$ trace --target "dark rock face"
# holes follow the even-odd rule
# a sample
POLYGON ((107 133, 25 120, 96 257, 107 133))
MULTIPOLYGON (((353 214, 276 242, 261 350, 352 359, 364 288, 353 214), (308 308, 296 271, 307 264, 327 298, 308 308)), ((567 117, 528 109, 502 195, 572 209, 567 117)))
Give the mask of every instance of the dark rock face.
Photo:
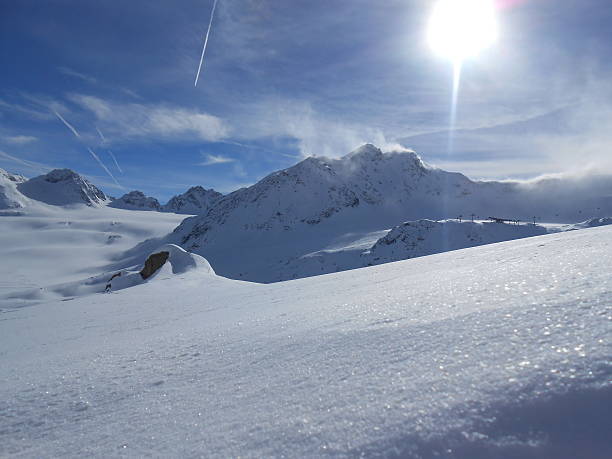
POLYGON ((165 251, 161 251, 163 252, 156 253, 149 256, 145 263, 144 268, 140 272, 141 277, 145 280, 151 276, 160 268, 165 264, 169 257, 169 252, 165 251))

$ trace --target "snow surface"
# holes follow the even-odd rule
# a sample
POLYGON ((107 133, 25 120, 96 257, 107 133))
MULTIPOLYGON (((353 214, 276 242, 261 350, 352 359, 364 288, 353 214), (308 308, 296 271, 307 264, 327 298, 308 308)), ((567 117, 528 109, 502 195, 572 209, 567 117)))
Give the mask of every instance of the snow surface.
POLYGON ((151 456, 160 457, 387 456, 417 458, 612 458, 609 415, 612 409, 611 323, 612 319, 612 227, 600 227, 499 243, 334 274, 267 285, 246 283, 213 276, 176 275, 121 291, 1 312, 0 318, 0 455, 16 457, 84 457, 151 456))
MULTIPOLYGON (((183 215, 124 210, 105 207, 90 207, 82 204, 65 207, 54 206, 28 200, 27 207, 21 208, 18 213, 7 212, 0 216, 0 308, 14 308, 61 297, 66 299, 76 295, 88 294, 98 290, 98 283, 120 270, 132 267, 134 263, 123 259, 127 251, 147 238, 159 238, 171 230, 183 219, 183 215)), ((143 262, 147 252, 143 252, 139 261, 143 262)), ((148 251, 157 247, 151 246, 148 251)))

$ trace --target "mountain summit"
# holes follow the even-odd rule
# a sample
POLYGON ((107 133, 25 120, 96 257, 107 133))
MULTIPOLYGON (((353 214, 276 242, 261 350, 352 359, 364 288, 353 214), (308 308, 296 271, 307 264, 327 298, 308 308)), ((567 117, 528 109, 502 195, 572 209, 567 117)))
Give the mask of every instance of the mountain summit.
POLYGON ((108 199, 104 193, 95 186, 75 172, 69 169, 56 169, 44 175, 39 176, 18 184, 17 189, 24 195, 32 199, 53 205, 62 205, 85 204, 89 206, 97 206, 105 203, 108 199))
POLYGON ((195 186, 188 189, 185 193, 172 197, 163 207, 163 211, 184 214, 193 214, 197 215, 204 214, 224 195, 212 189, 206 189, 201 186, 195 186))

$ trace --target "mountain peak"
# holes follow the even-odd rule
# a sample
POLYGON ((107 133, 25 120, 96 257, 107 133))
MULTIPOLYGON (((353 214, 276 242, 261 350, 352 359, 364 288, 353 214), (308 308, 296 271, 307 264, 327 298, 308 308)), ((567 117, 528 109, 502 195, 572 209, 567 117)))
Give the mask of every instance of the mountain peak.
POLYGON ((63 169, 55 169, 46 174, 41 177, 46 181, 51 183, 55 183, 63 181, 76 180, 82 178, 76 173, 70 169, 65 168, 63 169))
POLYGON ((108 200, 106 195, 99 189, 77 173, 69 169, 54 169, 48 173, 31 179, 18 184, 17 187, 22 194, 32 199, 53 205, 62 205, 85 204, 89 206, 93 206, 101 204, 108 200))
POLYGON ((155 198, 147 196, 142 192, 137 190, 134 190, 113 201, 108 207, 135 210, 140 210, 159 211, 161 208, 160 204, 155 198))
POLYGON ((382 157, 383 153, 381 149, 370 143, 366 143, 353 151, 347 154, 344 158, 350 158, 348 159, 359 158, 367 158, 374 159, 372 158, 382 157))
POLYGON ((163 206, 163 211, 184 214, 205 214, 223 195, 213 189, 208 190, 201 186, 193 186, 184 193, 173 197, 163 206))

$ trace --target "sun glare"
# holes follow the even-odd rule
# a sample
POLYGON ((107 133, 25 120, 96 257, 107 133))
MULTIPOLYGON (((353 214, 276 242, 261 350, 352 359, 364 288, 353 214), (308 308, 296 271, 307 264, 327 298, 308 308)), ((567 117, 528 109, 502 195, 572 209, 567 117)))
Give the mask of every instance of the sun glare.
POLYGON ((431 47, 437 54, 450 59, 457 63, 474 56, 494 43, 497 37, 497 23, 494 4, 492 0, 439 0, 435 6, 430 20, 428 32, 428 40, 431 47))

